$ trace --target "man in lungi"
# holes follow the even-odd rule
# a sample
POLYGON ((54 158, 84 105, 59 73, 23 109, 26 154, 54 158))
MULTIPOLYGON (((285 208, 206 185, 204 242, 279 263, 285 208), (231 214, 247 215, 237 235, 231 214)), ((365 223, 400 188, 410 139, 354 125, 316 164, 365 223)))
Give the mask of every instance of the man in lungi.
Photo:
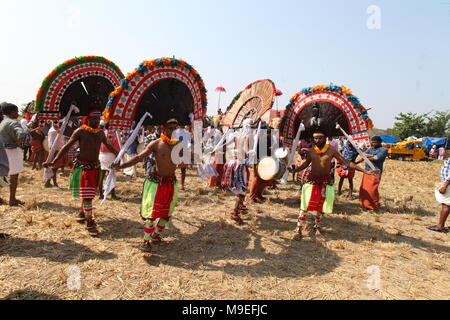
POLYGON ((181 172, 181 185, 180 190, 183 191, 185 190, 185 183, 187 172, 188 167, 191 162, 191 156, 192 152, 191 147, 192 143, 191 142, 191 126, 186 126, 185 128, 177 129, 175 132, 175 136, 180 140, 183 145, 183 150, 180 155, 182 157, 188 159, 187 163, 183 162, 181 164, 177 165, 181 172), (184 156, 184 151, 188 152, 189 156, 184 156))
POLYGON ((321 223, 325 214, 331 214, 333 210, 335 196, 334 177, 331 176, 332 161, 335 159, 339 161, 352 169, 368 174, 374 174, 374 172, 370 173, 345 159, 341 155, 338 151, 332 148, 326 142, 326 138, 325 134, 318 132, 313 135, 314 148, 301 150, 307 153, 307 160, 298 168, 290 171, 301 171, 307 168, 311 165, 311 170, 306 176, 302 190, 301 205, 301 211, 296 230, 294 240, 302 240, 302 232, 307 219, 306 214, 310 212, 315 214, 315 223, 313 227, 317 235, 321 235, 321 223))
MULTIPOLYGON (((378 189, 380 185, 382 175, 384 168, 384 164, 388 155, 388 150, 382 146, 382 140, 379 136, 375 136, 371 138, 371 147, 365 152, 367 157, 380 172, 379 175, 364 174, 363 177, 359 194, 361 207, 364 209, 372 211, 377 211, 380 206, 380 198, 378 189)), ((366 164, 366 170, 370 170, 370 166, 366 164)))
POLYGON ((441 184, 437 190, 435 191, 436 199, 441 205, 441 209, 440 212, 438 225, 428 227, 429 230, 442 233, 450 233, 450 228, 446 228, 445 225, 449 215, 450 209, 450 158, 445 161, 440 173, 441 180, 441 184))
MULTIPOLYGON (((104 194, 103 185, 104 179, 107 173, 109 174, 110 168, 117 156, 109 150, 107 146, 102 143, 100 150, 99 159, 101 167, 101 176, 100 180, 99 187, 100 198, 103 198, 103 192, 104 194)), ((117 134, 114 133, 110 138, 109 126, 108 122, 104 127, 103 131, 108 141, 116 150, 120 150, 120 145, 117 134)), ((111 198, 114 200, 120 200, 116 194, 116 188, 111 190, 111 198)))
POLYGON ((33 124, 33 126, 29 132, 31 139, 30 141, 32 154, 30 159, 32 159, 33 165, 32 170, 38 170, 38 171, 42 169, 42 165, 45 160, 46 152, 43 143, 45 139, 45 135, 44 130, 46 126, 46 120, 41 120, 33 124))
MULTIPOLYGON (((209 187, 220 189, 222 189, 221 183, 223 175, 224 169, 226 148, 226 144, 224 146, 212 154, 213 159, 213 166, 216 171, 218 175, 209 179, 209 187)), ((217 127, 213 128, 213 133, 207 143, 207 148, 205 148, 205 152, 212 152, 222 139, 223 135, 220 124, 217 124, 217 127)))
MULTIPOLYGON (((3 186, 9 186, 9 182, 7 178, 9 171, 9 165, 8 156, 7 156, 1 136, 0 137, 0 188, 3 186)), ((0 124, 3 120, 3 114, 1 108, 0 109, 0 124)), ((0 205, 2 205, 6 202, 0 197, 0 205)), ((1 234, 0 237, 1 239, 1 234)))
POLYGON ((102 143, 113 153, 117 156, 118 152, 107 140, 105 135, 99 127, 101 112, 97 110, 89 111, 89 115, 83 119, 83 125, 75 131, 66 145, 61 150, 53 161, 49 163, 45 163, 45 167, 52 167, 62 159, 74 144, 78 142, 80 147, 80 153, 78 157, 75 161, 70 180, 70 189, 74 198, 78 198, 82 199, 81 211, 75 221, 81 223, 86 223, 88 232, 92 236, 98 236, 97 224, 94 219, 93 213, 92 200, 95 198, 99 183, 101 172, 99 157, 100 147, 102 143))
MULTIPOLYGON (((348 198, 353 199, 353 193, 354 187, 353 180, 355 176, 356 171, 342 163, 339 162, 337 172, 340 178, 338 190, 339 197, 342 193, 343 184, 346 179, 349 181, 349 191, 348 198)), ((343 148, 343 158, 355 164, 358 157, 358 152, 351 143, 347 142, 347 143, 343 148)))
POLYGON ((143 189, 141 215, 145 222, 144 231, 144 243, 142 249, 145 253, 152 253, 152 243, 160 243, 162 240, 161 235, 168 225, 174 211, 178 198, 178 185, 175 172, 177 167, 172 158, 172 152, 174 148, 181 141, 177 139, 171 139, 173 132, 179 127, 177 119, 171 119, 165 123, 161 137, 157 140, 150 143, 142 153, 132 158, 121 165, 116 164, 112 167, 119 170, 134 166, 145 159, 152 154, 154 155, 156 162, 153 172, 148 172, 143 189))
MULTIPOLYGON (((50 150, 56 142, 56 154, 62 149, 65 144, 64 136, 62 135, 58 138, 58 136, 61 132, 61 128, 60 121, 56 120, 52 123, 52 127, 49 131, 48 136, 48 143, 50 150), (56 141, 57 137, 59 141, 56 141)), ((51 180, 53 180, 53 186, 60 188, 59 187, 57 181, 57 175, 58 169, 61 169, 68 165, 68 156, 66 155, 58 161, 52 168, 53 172, 53 177, 47 180, 44 186, 46 188, 52 188, 51 180)))
POLYGON ((16 196, 19 174, 24 170, 23 152, 19 147, 22 143, 25 137, 26 133, 20 124, 17 119, 19 116, 19 110, 16 105, 4 102, 0 106, 4 116, 3 120, 0 124, 0 139, 3 141, 9 164, 9 170, 8 174, 10 177, 10 191, 9 206, 13 207, 26 204, 25 203, 17 199, 16 196))

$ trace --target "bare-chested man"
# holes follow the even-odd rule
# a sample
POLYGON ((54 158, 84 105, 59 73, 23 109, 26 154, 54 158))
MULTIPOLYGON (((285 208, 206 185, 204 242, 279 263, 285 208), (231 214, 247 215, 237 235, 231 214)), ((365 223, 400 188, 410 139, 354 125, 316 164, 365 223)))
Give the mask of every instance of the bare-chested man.
POLYGON ((113 168, 121 170, 135 165, 143 161, 153 153, 156 161, 156 166, 152 172, 148 172, 143 191, 142 200, 141 216, 145 222, 144 233, 144 242, 142 250, 147 253, 151 253, 152 249, 151 242, 157 243, 162 241, 161 234, 166 228, 169 223, 178 199, 178 185, 175 172, 178 166, 172 161, 172 150, 180 141, 171 139, 173 132, 179 127, 177 119, 171 119, 165 124, 161 138, 150 143, 142 153, 134 157, 121 165, 114 165, 113 168))
POLYGON ((302 151, 307 153, 307 160, 298 168, 290 171, 299 172, 306 169, 311 165, 311 171, 306 174, 305 183, 302 189, 301 207, 301 211, 297 226, 296 233, 294 240, 301 240, 303 228, 306 221, 306 214, 309 212, 315 213, 316 217, 315 220, 314 229, 319 236, 321 233, 320 224, 325 214, 331 214, 333 210, 335 194, 334 179, 330 174, 333 158, 353 169, 368 174, 376 174, 377 172, 369 172, 363 169, 343 158, 339 152, 326 144, 326 136, 322 133, 315 133, 313 137, 314 149, 303 149, 302 151))
POLYGON ((92 200, 95 198, 100 177, 100 168, 99 157, 100 147, 102 143, 113 153, 117 156, 118 152, 107 140, 103 132, 99 127, 100 122, 101 112, 93 109, 83 121, 84 125, 75 131, 66 145, 61 150, 53 161, 44 165, 47 167, 52 167, 61 160, 74 144, 78 142, 80 149, 80 153, 78 157, 74 162, 74 168, 71 175, 70 182, 70 189, 74 198, 82 198, 82 203, 81 210, 76 220, 80 223, 87 222, 87 230, 93 236, 98 236, 98 230, 93 215, 92 200))

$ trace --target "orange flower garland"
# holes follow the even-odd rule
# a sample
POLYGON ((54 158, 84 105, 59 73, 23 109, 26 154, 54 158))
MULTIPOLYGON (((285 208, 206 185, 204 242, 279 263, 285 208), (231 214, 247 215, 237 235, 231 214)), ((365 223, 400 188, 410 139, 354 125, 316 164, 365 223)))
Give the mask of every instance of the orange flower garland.
POLYGON ((175 139, 173 139, 173 140, 169 138, 164 134, 161 135, 161 140, 170 145, 175 145, 179 143, 180 141, 181 140, 175 139))
POLYGON ((318 148, 320 147, 314 146, 314 150, 319 154, 324 154, 328 151, 330 146, 328 144, 322 149, 318 148))
POLYGON ((100 128, 94 129, 87 125, 82 125, 84 126, 79 127, 83 130, 87 131, 91 133, 96 134, 102 131, 102 129, 100 128))

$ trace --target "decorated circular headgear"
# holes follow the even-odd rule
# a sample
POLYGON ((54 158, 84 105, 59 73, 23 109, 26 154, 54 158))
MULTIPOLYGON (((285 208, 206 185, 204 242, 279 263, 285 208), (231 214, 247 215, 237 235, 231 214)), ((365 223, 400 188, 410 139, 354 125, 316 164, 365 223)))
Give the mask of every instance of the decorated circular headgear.
POLYGON ((49 120, 59 119, 65 116, 68 112, 71 106, 74 105, 80 110, 80 115, 86 116, 93 107, 100 110, 104 110, 108 100, 108 96, 119 83, 124 76, 119 68, 111 61, 99 56, 85 56, 69 60, 56 67, 44 80, 37 94, 35 107, 35 111, 39 113, 39 118, 49 120))
POLYGON ((176 118, 179 124, 183 126, 191 124, 193 120, 202 120, 206 114, 207 101, 206 90, 204 83, 198 72, 188 63, 180 59, 161 58, 142 62, 133 72, 127 75, 110 95, 107 108, 104 113, 105 122, 109 122, 110 130, 119 130, 127 136, 134 123, 138 122, 147 112, 151 114, 152 118, 147 118, 143 125, 164 125, 168 119, 176 118))
POLYGON ((342 136, 344 135, 339 126, 357 142, 369 142, 369 137, 368 130, 373 129, 373 123, 369 117, 367 109, 363 106, 358 98, 354 96, 351 90, 344 86, 332 85, 321 85, 304 89, 300 92, 294 95, 286 109, 284 118, 283 118, 280 131, 285 145, 291 146, 297 134, 299 128, 302 123, 305 127, 305 131, 301 133, 303 139, 312 137, 314 133, 319 132, 329 137, 336 136, 342 136))

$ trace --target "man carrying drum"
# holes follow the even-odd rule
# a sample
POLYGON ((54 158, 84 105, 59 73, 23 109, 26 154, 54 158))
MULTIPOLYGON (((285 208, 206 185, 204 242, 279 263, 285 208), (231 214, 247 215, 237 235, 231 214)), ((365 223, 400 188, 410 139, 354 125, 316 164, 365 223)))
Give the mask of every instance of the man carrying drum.
POLYGON ((289 168, 290 171, 298 172, 308 168, 311 164, 311 170, 305 178, 305 183, 302 189, 301 206, 301 211, 297 226, 296 233, 293 240, 301 240, 303 228, 306 222, 306 216, 308 212, 314 213, 316 217, 315 220, 314 229, 317 235, 321 235, 321 222, 325 214, 331 214, 333 210, 335 194, 334 180, 330 173, 333 158, 351 168, 366 174, 376 175, 377 171, 368 172, 355 164, 343 158, 341 154, 336 150, 330 147, 326 142, 326 138, 325 134, 318 132, 313 135, 314 148, 301 150, 307 153, 307 158, 306 162, 296 169, 289 168))

